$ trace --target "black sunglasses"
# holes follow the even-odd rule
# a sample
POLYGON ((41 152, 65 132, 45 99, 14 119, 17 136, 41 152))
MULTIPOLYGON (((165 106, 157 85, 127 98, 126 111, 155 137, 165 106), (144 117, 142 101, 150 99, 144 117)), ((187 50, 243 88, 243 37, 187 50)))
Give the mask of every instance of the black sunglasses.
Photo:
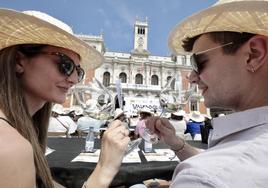
POLYGON ((225 46, 231 45, 235 43, 232 42, 231 42, 218 46, 202 51, 194 53, 190 56, 190 59, 191 65, 194 71, 198 74, 200 74, 202 71, 204 67, 204 63, 200 62, 199 58, 197 57, 200 55, 213 50, 224 47, 225 46))
POLYGON ((79 66, 81 65, 75 65, 74 61, 71 58, 64 54, 59 52, 45 52, 41 51, 43 52, 39 52, 39 54, 53 55, 58 57, 59 58, 58 67, 59 72, 67 76, 69 76, 73 73, 74 69, 76 69, 78 77, 78 82, 80 82, 83 78, 85 73, 83 69, 79 66))

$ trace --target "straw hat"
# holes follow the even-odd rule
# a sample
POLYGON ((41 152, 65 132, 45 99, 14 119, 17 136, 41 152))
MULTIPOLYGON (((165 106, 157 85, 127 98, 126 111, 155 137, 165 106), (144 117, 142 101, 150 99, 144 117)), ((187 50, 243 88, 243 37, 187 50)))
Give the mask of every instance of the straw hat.
POLYGON ((151 111, 151 109, 145 106, 146 107, 142 107, 144 108, 140 109, 138 113, 140 114, 141 113, 147 113, 153 115, 155 114, 151 111))
POLYGON ((81 59, 81 65, 85 70, 96 68, 101 65, 104 60, 102 55, 98 51, 91 47, 85 42, 79 39, 72 34, 72 30, 67 25, 60 21, 44 13, 36 11, 31 11, 19 12, 14 10, 8 9, 0 9, 0 50, 7 47, 20 44, 45 44, 65 48, 73 51, 80 55, 81 59))
POLYGON ((184 116, 185 115, 185 111, 184 110, 180 110, 178 111, 177 111, 173 113, 171 113, 175 116, 184 116))
POLYGON ((198 111, 194 111, 192 112, 191 112, 189 117, 191 121, 192 120, 196 122, 203 122, 205 119, 203 115, 198 111))
POLYGON ((185 38, 197 36, 204 33, 211 32, 223 31, 242 32, 246 32, 256 34, 264 35, 268 36, 268 0, 219 0, 216 4, 191 16, 187 18, 176 26, 171 32, 169 36, 168 43, 173 53, 178 54, 182 54, 184 51, 182 47, 182 42, 185 38))
POLYGON ((117 108, 114 113, 114 119, 116 119, 123 114, 124 114, 124 111, 122 109, 118 108, 117 108))

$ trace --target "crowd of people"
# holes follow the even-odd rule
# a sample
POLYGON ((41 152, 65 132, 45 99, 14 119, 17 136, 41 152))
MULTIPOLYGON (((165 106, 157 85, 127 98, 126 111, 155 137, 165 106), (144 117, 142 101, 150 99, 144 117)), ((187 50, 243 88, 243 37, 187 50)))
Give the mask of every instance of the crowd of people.
MULTIPOLYGON (((151 109, 146 106, 137 111, 137 116, 133 117, 134 116, 130 117, 127 112, 119 108, 115 109, 114 114, 110 119, 100 120, 90 116, 79 106, 74 106, 69 108, 65 108, 59 104, 55 104, 52 109, 52 113, 50 119, 48 129, 48 134, 53 136, 54 135, 61 135, 52 133, 62 133, 68 137, 72 136, 74 137, 78 136, 79 137, 86 136, 89 130, 89 127, 94 127, 94 132, 99 132, 102 127, 104 129, 108 127, 110 122, 116 120, 120 120, 124 125, 128 129, 134 129, 134 134, 132 140, 142 136, 146 127, 146 121, 149 117, 160 116, 151 109)), ((201 130, 204 129, 205 125, 211 122, 211 116, 202 114, 198 111, 193 111, 187 114, 184 110, 180 110, 172 113, 167 113, 165 116, 173 126, 175 130, 177 136, 182 138, 186 140, 202 140, 202 134, 201 130)), ((207 129, 208 131, 211 129, 207 129)))
MULTIPOLYGON (((175 169, 170 187, 198 187, 203 188, 215 187, 219 188, 230 187, 266 187, 268 173, 267 169, 268 163, 266 146, 268 142, 268 104, 267 97, 268 87, 266 83, 268 76, 268 0, 219 0, 216 4, 189 17, 177 25, 171 32, 169 38, 169 45, 174 54, 191 53, 190 59, 193 69, 189 78, 190 83, 196 83, 202 92, 205 104, 208 108, 217 107, 232 109, 235 113, 213 119, 211 126, 214 130, 209 132, 208 149, 201 151, 191 146, 179 135, 184 127, 194 140, 202 129, 197 130, 205 119, 197 118, 198 113, 193 114, 186 126, 182 122, 179 129, 174 128, 173 123, 183 119, 177 117, 179 113, 171 115, 172 121, 166 118, 151 115, 139 126, 137 133, 143 130, 144 125, 154 133, 172 149, 181 161, 175 169)), ((44 155, 45 151, 52 106, 53 102, 61 104, 65 101, 68 89, 82 80, 86 71, 97 67, 103 62, 103 56, 73 35, 58 20, 43 13, 33 11, 21 12, 0 8, 0 81, 0 148, 0 182, 2 187, 43 188, 63 187, 53 180, 44 155)), ((119 119, 114 119, 109 125, 102 138, 101 151, 100 157, 95 169, 85 181, 83 188, 107 188, 119 170, 125 151, 130 140, 129 131, 119 119)), ((69 134, 72 129, 70 125, 65 131, 69 134)))

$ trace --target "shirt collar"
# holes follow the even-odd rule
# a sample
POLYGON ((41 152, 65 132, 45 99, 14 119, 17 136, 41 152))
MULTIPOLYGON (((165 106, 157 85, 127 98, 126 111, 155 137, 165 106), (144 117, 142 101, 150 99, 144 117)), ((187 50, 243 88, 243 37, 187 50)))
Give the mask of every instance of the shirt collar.
POLYGON ((223 138, 229 135, 249 128, 257 126, 262 125, 268 122, 268 106, 264 107, 261 107, 248 110, 240 112, 232 113, 232 114, 221 117, 215 118, 212 120, 213 130, 210 136, 209 144, 209 148, 210 147, 216 144, 223 138))

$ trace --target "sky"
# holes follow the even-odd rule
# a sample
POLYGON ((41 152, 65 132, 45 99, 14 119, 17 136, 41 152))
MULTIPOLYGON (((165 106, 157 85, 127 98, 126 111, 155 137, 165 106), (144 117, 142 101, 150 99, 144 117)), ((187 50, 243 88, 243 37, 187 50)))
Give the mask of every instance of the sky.
POLYGON ((94 35, 98 35, 103 34, 106 51, 129 53, 133 48, 134 34, 134 26, 135 20, 145 21, 147 16, 149 26, 148 41, 148 49, 151 55, 162 56, 170 56, 171 52, 168 48, 167 41, 168 35, 173 27, 182 20, 196 12, 206 8, 214 4, 218 0, 0 0, 0 7, 14 9, 19 11, 32 10, 37 10, 48 14, 68 24, 73 30, 75 34, 94 35))

